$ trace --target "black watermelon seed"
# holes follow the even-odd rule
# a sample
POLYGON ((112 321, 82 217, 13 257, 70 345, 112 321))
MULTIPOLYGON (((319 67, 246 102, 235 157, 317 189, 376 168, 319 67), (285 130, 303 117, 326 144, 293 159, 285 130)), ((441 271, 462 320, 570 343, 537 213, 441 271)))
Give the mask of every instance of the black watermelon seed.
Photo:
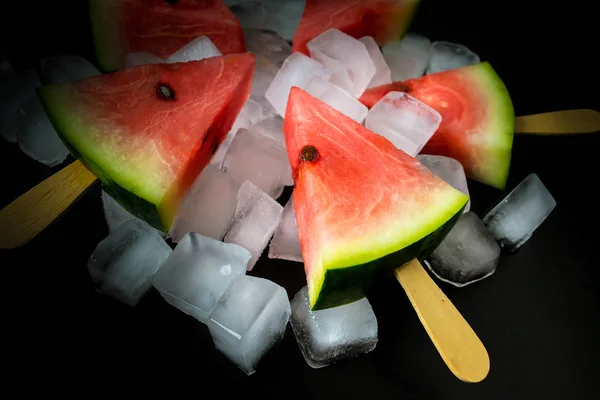
POLYGON ((317 149, 313 146, 308 145, 302 148, 301 154, 300 159, 301 157, 301 161, 308 162, 313 162, 317 160, 319 156, 317 149))
POLYGON ((174 5, 178 4, 178 0, 165 0, 165 3, 169 4, 174 5))
POLYGON ((168 85, 162 83, 158 83, 156 87, 156 90, 158 98, 162 100, 174 101, 176 98, 174 90, 168 85))

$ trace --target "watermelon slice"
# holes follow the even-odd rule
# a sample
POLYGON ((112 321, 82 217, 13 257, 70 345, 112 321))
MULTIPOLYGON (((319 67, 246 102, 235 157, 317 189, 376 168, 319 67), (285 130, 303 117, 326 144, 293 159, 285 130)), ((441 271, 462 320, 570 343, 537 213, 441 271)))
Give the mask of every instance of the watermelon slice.
POLYGON ((125 56, 131 52, 142 51, 151 53, 166 59, 170 55, 199 36, 208 36, 223 54, 246 52, 242 29, 239 22, 222 0, 89 0, 92 28, 99 66, 106 71, 115 71, 125 67, 125 56))
POLYGON ((358 39, 364 36, 372 36, 380 46, 392 41, 401 39, 409 25, 420 0, 306 0, 305 8, 292 42, 292 50, 309 55, 306 44, 315 37, 332 28, 336 28, 349 35, 358 39))
POLYGON ((438 111, 442 116, 442 121, 438 130, 425 146, 421 153, 447 156, 458 160, 463 166, 467 175, 471 178, 502 190, 505 188, 509 173, 514 132, 514 110, 508 90, 488 62, 478 64, 438 73, 427 75, 421 78, 398 82, 366 90, 359 100, 370 108, 389 91, 400 91, 408 93, 438 111))
POLYGON ((249 95, 256 57, 248 52, 184 63, 145 65, 69 83, 42 87, 38 91, 46 111, 57 131, 74 156, 78 157, 102 182, 107 192, 133 214, 143 219, 158 229, 168 231, 182 199, 201 170, 207 165, 228 132, 249 95))
POLYGON ((295 180, 293 199, 306 275, 311 309, 321 309, 344 304, 362 298, 371 278, 377 271, 398 267, 415 257, 424 258, 437 246, 457 220, 469 197, 439 179, 415 159, 398 149, 385 138, 371 132, 358 123, 295 86, 291 91, 284 123, 286 145, 295 180))

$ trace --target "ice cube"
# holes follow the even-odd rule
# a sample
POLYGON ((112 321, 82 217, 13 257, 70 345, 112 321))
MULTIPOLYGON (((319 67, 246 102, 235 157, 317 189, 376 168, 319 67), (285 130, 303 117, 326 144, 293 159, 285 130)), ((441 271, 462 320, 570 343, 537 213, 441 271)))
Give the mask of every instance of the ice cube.
POLYGON ((438 128, 442 118, 437 111, 407 94, 400 92, 389 92, 371 108, 367 115, 365 127, 372 131, 387 138, 398 148, 412 156, 416 156, 438 128))
POLYGON ((432 44, 426 37, 413 33, 407 33, 401 41, 391 42, 382 47, 382 53, 391 71, 393 81, 402 81, 414 78, 418 78, 423 75, 430 61, 432 44))
POLYGON ((156 231, 160 236, 165 237, 165 233, 152 227, 144 221, 130 213, 107 193, 103 189, 101 195, 103 209, 109 232, 113 232, 121 225, 125 222, 131 220, 136 220, 156 231))
POLYGON ((17 142, 17 123, 18 109, 23 103, 36 94, 35 89, 41 85, 39 76, 35 69, 29 69, 20 73, 3 77, 0 77, 0 93, 2 93, 0 101, 0 134, 7 140, 12 143, 17 142))
POLYGON ((244 34, 247 50, 266 59, 277 68, 280 68, 285 60, 291 55, 292 51, 290 44, 283 38, 274 32, 260 29, 244 29, 244 34))
POLYGON ((237 182, 242 185, 246 180, 250 181, 263 191, 273 198, 278 198, 281 194, 285 185, 293 183, 290 166, 285 149, 281 144, 265 136, 252 134, 242 128, 235 137, 224 158, 223 165, 223 170, 237 182))
POLYGON ((287 58, 266 92, 265 97, 273 106, 282 117, 284 118, 290 90, 293 85, 303 89, 305 89, 312 78, 319 77, 325 80, 329 80, 330 74, 328 70, 319 62, 301 53, 294 53, 287 58))
POLYGON ((164 63, 167 61, 162 58, 156 55, 146 52, 141 51, 139 52, 128 53, 126 56, 126 67, 128 68, 141 65, 156 64, 164 63))
POLYGON ((12 66, 9 62, 4 55, 0 54, 0 78, 5 76, 12 75, 15 73, 15 72, 12 66))
POLYGON ((273 63, 264 57, 259 55, 260 56, 256 56, 255 71, 253 76, 252 89, 252 96, 264 97, 269 86, 277 74, 279 70, 273 63))
POLYGON ((254 373, 262 357, 282 339, 291 313, 290 305, 286 291, 280 286, 266 279, 243 275, 235 278, 210 315, 207 323, 215 346, 219 350, 248 375, 254 373))
POLYGON ((77 80, 94 76, 100 75, 100 71, 91 63, 87 60, 79 56, 74 56, 60 56, 44 58, 41 62, 41 78, 44 84, 62 84, 77 80))
POLYGON ((443 41, 437 41, 432 43, 432 55, 427 70, 427 74, 435 73, 458 68, 465 66, 476 64, 480 62, 480 57, 464 45, 443 41))
POLYGON ((162 239, 158 233, 146 224, 136 220, 130 220, 125 222, 98 244, 88 262, 88 269, 91 277, 96 286, 96 290, 132 307, 137 305, 142 296, 151 288, 151 279, 162 263, 172 252, 168 244, 162 239))
MULTIPOLYGON (((467 181, 463 166, 458 161, 449 157, 430 155, 425 155, 419 154, 416 158, 434 174, 458 190, 469 196, 467 181)), ((470 208, 470 199, 464 209, 465 214, 470 208)))
POLYGON ((61 140, 47 116, 45 111, 38 96, 34 94, 24 103, 19 108, 17 115, 17 129, 18 143, 21 150, 31 158, 51 167, 55 166, 63 162, 67 157, 69 152, 61 140))
POLYGON ((268 25, 265 28, 276 32, 287 41, 292 41, 292 40, 304 11, 305 4, 305 0, 288 0, 284 1, 280 0, 262 0, 270 16, 268 25))
POLYGON ((268 258, 283 259, 291 261, 303 262, 302 254, 299 240, 299 236, 293 204, 293 195, 285 205, 281 219, 274 233, 273 238, 270 244, 269 249, 268 258))
POLYGON ((376 68, 369 54, 365 45, 358 40, 344 33, 337 29, 332 28, 311 40, 307 44, 308 49, 312 58, 322 63, 331 74, 330 82, 347 91, 353 96, 357 98, 361 96, 375 75, 376 68))
POLYGON ((374 76, 367 87, 370 88, 392 83, 391 71, 378 45, 372 36, 366 36, 359 39, 365 46, 375 66, 376 71, 374 76))
POLYGON ((208 37, 204 36, 200 36, 187 44, 168 57, 166 61, 168 63, 173 63, 193 61, 223 55, 208 37))
POLYGON ((269 15, 263 4, 259 1, 244 1, 229 7, 237 18, 243 28, 258 29, 264 28, 269 23, 269 15))
POLYGON ((336 362, 370 352, 376 347, 378 340, 378 325, 376 317, 369 302, 366 298, 341 306, 315 311, 311 311, 309 304, 307 287, 305 285, 295 296, 291 302, 292 315, 290 320, 296 339, 306 361, 313 368, 320 368, 336 362))
POLYGON ((246 265, 251 256, 248 251, 236 245, 226 243, 194 233, 189 233, 184 236, 153 278, 152 284, 169 304, 204 323, 233 280, 246 272, 246 265))
POLYGON ((278 142, 281 146, 285 146, 285 139, 283 129, 283 120, 279 115, 267 118, 252 126, 248 131, 251 134, 256 135, 260 135, 265 136, 274 140, 278 142))
POLYGON ((452 229, 430 256, 427 264, 430 270, 441 280, 459 287, 465 286, 483 279, 494 273, 500 256, 501 250, 494 238, 477 215, 471 212, 463 214, 452 229))
POLYGON ((237 201, 237 195, 240 185, 224 172, 214 165, 207 165, 198 177, 188 192, 177 213, 171 229, 172 242, 178 242, 187 232, 195 232, 219 240, 223 238, 235 212, 237 201))
POLYGON ((514 251, 524 244, 552 211, 556 205, 556 201, 536 174, 532 172, 499 203, 483 217, 483 221, 499 243, 501 247, 514 251))
POLYGON ((311 80, 306 89, 307 92, 325 103, 361 124, 364 120, 368 112, 368 108, 360 102, 346 91, 321 78, 315 78, 311 80))
POLYGON ((224 241, 230 243, 238 244, 251 252, 252 257, 248 263, 248 271, 252 269, 270 240, 281 218, 283 211, 283 207, 252 183, 246 180, 242 185, 238 193, 238 200, 235 214, 230 227, 225 237, 224 241))

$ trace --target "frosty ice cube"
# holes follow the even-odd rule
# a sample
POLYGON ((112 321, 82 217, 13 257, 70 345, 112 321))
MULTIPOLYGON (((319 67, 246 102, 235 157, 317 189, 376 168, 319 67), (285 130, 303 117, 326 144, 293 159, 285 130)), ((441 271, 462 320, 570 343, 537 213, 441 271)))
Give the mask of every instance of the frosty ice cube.
POLYGON ((414 78, 419 78, 424 74, 431 57, 431 42, 426 37, 412 33, 407 33, 401 41, 391 42, 382 47, 382 53, 391 71, 393 81, 402 81, 414 78))
POLYGON ((378 45, 372 36, 366 36, 359 39, 365 46, 375 66, 375 74, 367 87, 370 88, 392 83, 391 71, 378 45))
POLYGON ((556 205, 556 201, 536 174, 532 172, 499 203, 483 217, 483 221, 493 235, 503 248, 514 251, 524 244, 552 211, 556 205))
POLYGON ((134 52, 126 54, 126 68, 142 65, 155 64, 165 63, 167 61, 156 55, 146 52, 134 52))
POLYGON ((200 174, 188 192, 177 213, 171 229, 172 242, 178 242, 186 233, 193 232, 219 240, 223 238, 235 212, 237 201, 237 195, 240 185, 224 172, 213 165, 208 165, 200 174))
POLYGON ((483 279, 494 273, 500 256, 501 250, 494 238, 477 215, 471 212, 463 214, 452 229, 430 256, 427 264, 430 270, 441 280, 459 287, 465 286, 483 279))
POLYGON ((17 142, 17 123, 18 109, 23 103, 36 94, 35 89, 41 85, 39 76, 35 69, 30 69, 20 73, 3 77, 0 77, 0 92, 2 95, 0 98, 0 134, 7 140, 12 143, 17 142))
POLYGON ((260 135, 265 136, 276 141, 282 145, 280 146, 285 146, 285 139, 283 129, 283 120, 279 115, 267 118, 252 126, 248 131, 251 134, 256 135, 260 135))
POLYGON ((204 36, 200 36, 187 44, 168 57, 166 61, 168 63, 173 63, 193 61, 223 55, 208 37, 204 36))
POLYGON ((285 60, 291 55, 292 51, 290 44, 283 38, 277 34, 277 33, 260 29, 244 29, 244 34, 247 50, 257 55, 265 58, 277 68, 280 68, 285 60))
POLYGON ((103 190, 101 194, 102 205, 109 232, 113 232, 123 223, 130 220, 136 220, 156 231, 162 237, 166 237, 165 233, 154 228, 139 218, 133 215, 122 206, 107 193, 103 190))
POLYGON ((387 138, 398 148, 412 156, 416 156, 438 128, 442 118, 437 111, 416 99, 402 92, 389 92, 371 108, 367 115, 365 127, 372 131, 387 138))
POLYGON ((282 117, 284 118, 290 90, 292 86, 296 86, 305 90, 310 80, 316 77, 326 80, 330 79, 330 74, 321 63, 308 57, 301 53, 294 53, 284 61, 281 68, 267 90, 265 96, 267 99, 282 117))
POLYGON ((274 233, 273 238, 269 246, 269 258, 283 259, 291 261, 303 262, 302 254, 299 240, 299 236, 293 204, 293 195, 285 205, 281 219, 274 233))
POLYGON ((283 211, 283 207, 248 180, 241 187, 238 193, 238 201, 235 214, 230 227, 225 237, 224 241, 230 243, 238 244, 251 252, 252 257, 248 263, 248 270, 252 270, 272 236, 281 218, 283 211))
POLYGON ((291 302, 292 315, 290 320, 297 342, 308 365, 314 368, 320 368, 336 362, 370 352, 376 347, 378 340, 378 325, 376 317, 369 302, 366 298, 341 306, 311 312, 309 304, 307 288, 305 285, 295 296, 291 302))
POLYGON ((194 233, 189 233, 183 237, 176 247, 174 252, 165 261, 158 272, 154 276, 152 284, 169 304, 204 323, 233 280, 246 272, 246 265, 251 256, 249 252, 237 245, 226 243, 194 233))
POLYGON ((432 43, 432 55, 427 70, 427 74, 435 73, 458 68, 465 66, 476 64, 480 62, 479 56, 463 45, 444 41, 437 41, 432 43))
MULTIPOLYGON (((419 154, 416 158, 434 174, 458 190, 469 196, 467 181, 463 166, 458 161, 449 157, 430 155, 425 155, 419 154)), ((464 212, 468 212, 470 208, 470 199, 464 209, 464 212)))
POLYGON ((291 313, 289 301, 285 289, 269 280, 244 275, 236 278, 231 284, 210 315, 207 323, 215 346, 244 372, 249 375, 255 372, 259 362, 265 354, 281 340, 291 313))
POLYGON ((46 84, 64 84, 76 80, 90 77, 100 75, 100 71, 91 63, 87 60, 79 56, 59 56, 55 57, 50 57, 42 59, 40 68, 42 81, 46 84))
POLYGON ((350 36, 337 29, 330 29, 308 42, 307 47, 312 58, 322 63, 331 74, 330 82, 347 91, 353 96, 357 98, 361 96, 375 75, 376 68, 364 44, 350 36))
POLYGON ((230 7, 231 10, 237 18, 243 28, 260 29, 266 26, 269 21, 269 15, 263 4, 259 1, 244 1, 230 7))
POLYGON ((307 86, 306 91, 310 94, 361 124, 364 120, 368 112, 368 108, 344 90, 321 78, 313 78, 307 86))
POLYGON ((268 88, 273 80, 277 74, 279 70, 273 63, 264 57, 260 56, 256 56, 255 67, 254 76, 253 74, 252 91, 251 89, 252 96, 264 97, 268 88))
POLYGON ((172 250, 156 231, 146 224, 136 220, 130 220, 125 222, 98 244, 88 262, 88 269, 97 291, 113 298, 129 306, 136 306, 142 297, 151 288, 151 279, 165 259, 171 254, 172 250))

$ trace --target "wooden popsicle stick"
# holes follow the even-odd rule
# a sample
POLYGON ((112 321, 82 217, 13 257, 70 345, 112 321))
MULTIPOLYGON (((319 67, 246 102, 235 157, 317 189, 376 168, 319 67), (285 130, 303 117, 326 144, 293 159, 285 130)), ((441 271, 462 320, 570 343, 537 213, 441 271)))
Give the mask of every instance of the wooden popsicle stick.
POLYGON ((0 211, 0 248, 9 249, 21 246, 33 238, 67 210, 97 179, 81 162, 77 160, 55 174, 40 183, 22 195, 0 211))
POLYGON ((515 123, 515 133, 522 134, 553 135, 570 134, 582 134, 600 132, 600 112, 590 109, 577 109, 575 110, 569 110, 550 112, 517 117, 515 123))
POLYGON ((397 279, 405 291, 427 333, 444 361, 453 374, 464 382, 474 383, 482 381, 488 374, 490 367, 490 362, 488 354, 484 346, 474 331, 456 308, 431 278, 417 259, 413 260, 398 268, 394 272, 397 279))

